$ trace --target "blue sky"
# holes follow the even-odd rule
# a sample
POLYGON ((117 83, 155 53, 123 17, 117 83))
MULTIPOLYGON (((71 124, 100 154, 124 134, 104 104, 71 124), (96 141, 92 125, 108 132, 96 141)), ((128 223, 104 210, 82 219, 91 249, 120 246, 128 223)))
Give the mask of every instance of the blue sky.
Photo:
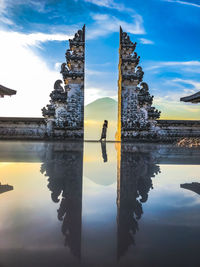
POLYGON ((200 0, 189 1, 169 0, 136 0, 132 1, 96 0, 53 0, 49 1, 23 0, 0 0, 0 33, 1 37, 0 52, 1 63, 0 68, 1 84, 17 90, 17 95, 12 97, 1 100, 1 105, 0 109, 1 115, 13 115, 13 110, 17 116, 40 116, 42 107, 48 103, 49 95, 55 80, 61 78, 59 72, 61 63, 65 61, 65 51, 68 45, 67 39, 86 23, 86 76, 85 99, 86 104, 98 98, 108 96, 117 99, 118 59, 119 35, 119 26, 129 33, 132 40, 138 43, 136 51, 141 57, 140 64, 145 72, 144 79, 149 85, 151 93, 155 96, 154 103, 162 112, 163 118, 175 118, 196 119, 200 118, 200 108, 196 105, 180 103, 178 98, 191 94, 200 90, 200 28, 199 24, 200 18, 200 0))

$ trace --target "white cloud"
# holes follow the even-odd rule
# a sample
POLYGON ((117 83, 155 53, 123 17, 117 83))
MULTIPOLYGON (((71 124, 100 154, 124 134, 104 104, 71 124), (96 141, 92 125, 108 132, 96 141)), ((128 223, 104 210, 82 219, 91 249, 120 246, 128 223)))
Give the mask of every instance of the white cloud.
MULTIPOLYGON (((7 97, 0 99, 1 103, 0 108, 0 116, 41 117, 41 108, 49 103, 49 95, 53 88, 54 83, 57 79, 61 79, 60 70, 61 62, 56 62, 54 66, 54 70, 49 69, 49 68, 45 61, 33 52, 33 47, 37 46, 38 47, 42 42, 58 40, 67 40, 70 36, 56 34, 56 35, 43 34, 39 33, 31 34, 26 34, 15 32, 0 31, 1 40, 0 45, 0 56, 1 60, 0 69, 0 83, 9 88, 17 90, 17 94, 11 97, 7 97)), ((85 95, 86 104, 87 104, 101 97, 114 96, 112 90, 103 88, 98 88, 90 86, 86 86, 85 95)), ((102 72, 90 70, 89 69, 87 75, 102 75, 102 72)))
POLYGON ((178 78, 171 80, 174 82, 188 84, 193 86, 195 90, 196 90, 200 91, 200 82, 189 79, 183 79, 178 78))
POLYGON ((1 41, 2 39, 4 44, 4 42, 13 42, 13 44, 21 46, 35 46, 39 47, 41 43, 49 41, 63 41, 67 40, 73 37, 63 34, 51 34, 37 33, 25 34, 17 32, 6 31, 0 30, 1 41))
POLYGON ((171 87, 169 88, 174 88, 174 90, 165 90, 164 92, 164 96, 162 91, 159 91, 159 95, 157 95, 154 99, 154 103, 157 108, 162 111, 162 118, 173 119, 199 119, 198 116, 200 116, 200 108, 198 108, 194 105, 190 103, 186 103, 180 102, 180 98, 183 97, 193 94, 200 90, 200 82, 195 81, 190 79, 185 79, 175 78, 175 79, 163 81, 164 88, 171 87), (187 86, 192 84, 193 88, 188 88, 187 86))
MULTIPOLYGON (((87 39, 91 39, 96 38, 102 36, 107 35, 114 32, 119 32, 119 26, 122 26, 123 29, 129 33, 136 34, 145 34, 145 31, 143 25, 143 20, 142 16, 141 16, 135 12, 135 10, 131 8, 127 8, 123 3, 117 3, 113 0, 83 0, 86 2, 91 3, 100 7, 104 7, 117 10, 123 13, 128 13, 128 17, 132 19, 132 22, 127 22, 116 17, 111 15, 101 13, 92 15, 93 21, 94 19, 94 24, 90 27, 88 27, 87 39)), ((126 17, 127 19, 127 14, 126 17)))
MULTIPOLYGON (((200 61, 196 61, 195 60, 191 61, 173 61, 157 62, 151 62, 147 65, 151 65, 147 67, 146 66, 146 70, 150 70, 157 69, 165 67, 176 67, 180 66, 185 67, 200 67, 200 61)), ((192 71, 194 71, 193 68, 192 71)))
POLYGON ((7 5, 5 0, 0 0, 0 22, 4 23, 3 24, 11 25, 15 24, 8 18, 7 19, 6 9, 7 5))
POLYGON ((143 25, 143 20, 141 16, 139 15, 132 15, 133 22, 131 23, 126 22, 119 19, 117 17, 106 14, 93 14, 92 17, 94 21, 93 25, 88 27, 86 34, 87 39, 93 39, 98 37, 101 36, 107 35, 114 32, 119 32, 119 27, 122 26, 123 30, 133 34, 145 34, 145 31, 143 25))
POLYGON ((86 105, 100 98, 106 97, 110 97, 116 99, 116 94, 117 92, 107 89, 109 90, 107 90, 104 88, 88 86, 87 85, 86 83, 85 90, 85 105, 86 105))
MULTIPOLYGON (((28 4, 33 8, 37 10, 39 12, 43 13, 47 12, 47 9, 45 5, 45 1, 42 2, 42 1, 29 0, 28 4)), ((26 4, 27 4, 27 0, 23 1, 25 0, 21 1, 24 2, 26 4)))
POLYGON ((200 4, 198 4, 190 2, 183 1, 177 0, 163 0, 166 2, 179 3, 177 4, 187 5, 195 7, 200 8, 200 4))
POLYGON ((135 11, 133 9, 125 7, 124 4, 120 3, 116 3, 112 0, 85 0, 83 1, 88 2, 101 7, 107 7, 105 8, 115 9, 119 11, 129 12, 133 12, 134 13, 135 11))
POLYGON ((200 114, 200 110, 196 105, 189 103, 180 102, 180 100, 179 99, 175 100, 176 99, 170 99, 163 97, 157 97, 154 102, 156 109, 157 107, 160 111, 161 109, 161 119, 185 119, 192 120, 199 119, 200 114))
POLYGON ((185 66, 200 66, 200 61, 171 61, 169 62, 161 62, 161 65, 166 66, 182 66, 180 65, 185 66))
POLYGON ((69 36, 57 34, 53 35, 37 33, 31 34, 26 34, 15 32, 0 31, 1 40, 0 45, 0 56, 1 60, 0 67, 0 83, 9 88, 17 90, 17 94, 11 97, 7 97, 0 99, 1 103, 0 108, 0 116, 41 116, 41 108, 49 102, 49 93, 52 91, 55 80, 61 78, 59 71, 50 70, 47 64, 38 56, 32 50, 33 46, 38 46, 42 42, 57 40, 65 40, 69 38, 69 36))
POLYGON ((0 10, 1 14, 3 12, 5 12, 6 7, 6 3, 5 0, 0 0, 0 10))
POLYGON ((95 70, 89 69, 86 68, 85 72, 87 76, 91 75, 92 76, 107 75, 110 74, 108 72, 95 70))
POLYGON ((142 44, 154 44, 154 42, 150 40, 143 38, 141 38, 139 39, 142 44))
POLYGON ((55 71, 60 72, 61 68, 61 64, 64 62, 56 62, 54 65, 54 67, 55 71))

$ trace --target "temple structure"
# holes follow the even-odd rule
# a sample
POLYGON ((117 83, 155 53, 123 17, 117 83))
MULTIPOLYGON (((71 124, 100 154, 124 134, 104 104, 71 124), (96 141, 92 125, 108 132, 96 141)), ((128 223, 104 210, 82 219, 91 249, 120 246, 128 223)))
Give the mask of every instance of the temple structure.
MULTIPOLYGON (((50 102, 42 110, 43 118, 32 118, 0 117, 0 139, 21 139, 38 140, 50 139, 55 140, 59 139, 64 140, 83 140, 84 132, 84 77, 85 55, 85 26, 80 30, 78 30, 73 39, 69 39, 69 48, 66 52, 66 62, 62 64, 60 73, 62 74, 63 80, 57 80, 54 84, 54 88, 50 95, 50 102)), ((4 94, 10 95, 17 92, 1 86, 0 89, 0 96, 4 94)))
MULTIPOLYGON (((80 30, 78 30, 73 39, 69 39, 69 49, 66 50, 66 61, 61 66, 62 79, 55 81, 53 90, 50 95, 50 101, 42 110, 43 117, 39 118, 7 117, 0 117, 0 139, 43 140, 84 140, 84 86, 85 64, 85 26, 80 30)), ((160 120, 160 112, 156 108, 152 106, 153 97, 149 92, 149 88, 147 83, 143 81, 144 72, 139 64, 140 58, 135 51, 137 43, 133 43, 127 33, 120 28, 119 67, 118 92, 118 127, 116 137, 117 140, 125 142, 134 141, 159 142, 172 142, 187 137, 200 137, 200 120, 160 120)), ((180 99, 183 101, 197 103, 200 99, 200 93, 197 93, 192 96, 180 99)), ((0 86, 0 96, 16 94, 16 91, 0 86)))
MULTIPOLYGON (((119 64, 118 94, 118 127, 116 137, 117 140, 126 142, 136 140, 152 142, 156 141, 169 142, 178 140, 184 137, 200 137, 200 121, 184 120, 159 120, 161 112, 152 106, 153 97, 149 92, 149 88, 147 83, 143 82, 143 77, 144 73, 141 66, 138 66, 140 58, 135 51, 137 43, 133 43, 127 33, 123 31, 121 27, 120 28, 119 64)), ((197 100, 197 96, 199 97, 198 93, 192 97, 197 100)))
POLYGON ((16 94, 16 90, 10 89, 4 86, 0 85, 0 97, 3 98, 4 96, 8 96, 15 95, 16 94))
POLYGON ((143 77, 144 73, 141 66, 138 66, 140 58, 135 51, 136 43, 133 43, 127 33, 123 31, 120 26, 120 36, 119 59, 119 69, 118 92, 118 132, 117 136, 118 140, 128 140, 138 136, 138 133, 143 134, 152 133, 155 131, 156 121, 160 116, 160 112, 152 106, 153 96, 150 95, 148 85, 147 83, 143 82, 143 77))
POLYGON ((200 103, 200 92, 198 92, 194 94, 189 96, 180 98, 180 101, 187 102, 196 103, 200 103))
POLYGON ((82 29, 75 34, 74 38, 69 40, 70 48, 66 52, 66 63, 62 63, 60 73, 62 74, 64 83, 64 87, 61 85, 63 80, 57 80, 54 85, 54 89, 50 95, 51 100, 49 104, 41 110, 45 119, 47 126, 47 137, 74 138, 83 138, 84 132, 84 76, 85 54, 85 24, 82 29))

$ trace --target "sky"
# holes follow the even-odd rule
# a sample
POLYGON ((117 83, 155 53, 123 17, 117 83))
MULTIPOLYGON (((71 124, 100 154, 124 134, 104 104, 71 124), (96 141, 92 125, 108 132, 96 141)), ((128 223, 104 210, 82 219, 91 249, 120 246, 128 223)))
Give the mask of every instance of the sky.
POLYGON ((41 117, 41 108, 49 103, 49 95, 53 88, 55 80, 61 78, 60 71, 60 64, 65 61, 65 52, 68 47, 68 39, 72 37, 76 31, 86 24, 86 70, 85 93, 85 105, 99 98, 106 97, 117 99, 118 60, 119 38, 119 25, 130 34, 131 40, 138 43, 136 51, 141 58, 140 64, 145 72, 143 80, 149 84, 150 93, 154 95, 154 105, 163 112, 161 118, 170 119, 200 119, 200 108, 198 104, 186 104, 179 101, 180 97, 192 94, 200 90, 200 24, 200 0, 128 0, 121 1, 108 0, 0 0, 0 84, 18 91, 16 96, 1 98, 0 112, 1 116, 26 116, 41 117))

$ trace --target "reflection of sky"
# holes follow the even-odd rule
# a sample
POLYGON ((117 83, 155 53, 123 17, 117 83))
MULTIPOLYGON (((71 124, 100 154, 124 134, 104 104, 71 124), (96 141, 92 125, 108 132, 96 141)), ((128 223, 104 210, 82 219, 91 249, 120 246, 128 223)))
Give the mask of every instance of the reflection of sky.
POLYGON ((199 172, 200 170, 200 166, 196 165, 161 165, 161 173, 154 180, 153 178, 154 189, 151 193, 151 203, 156 206, 156 209, 170 208, 178 208, 195 206, 200 204, 200 199, 199 195, 189 190, 184 189, 180 188, 180 184, 196 182, 200 182, 199 172))
POLYGON ((36 163, 12 163, 5 165, 1 163, 0 166, 1 178, 2 185, 7 183, 13 186, 15 190, 4 193, 0 195, 0 202, 1 218, 0 223, 1 235, 4 241, 0 243, 0 248, 18 248, 25 247, 28 249, 32 249, 56 247, 59 245, 57 235, 52 235, 51 240, 55 242, 47 243, 45 238, 50 237, 49 233, 59 231, 59 224, 56 217, 56 207, 50 200, 50 194, 47 188, 47 181, 39 171, 40 169, 40 164, 36 163))
POLYGON ((106 144, 107 150, 107 155, 108 161, 106 162, 103 161, 102 153, 101 148, 101 144, 99 143, 98 145, 91 143, 85 143, 84 148, 85 146, 84 161, 84 175, 95 183, 103 185, 110 185, 116 182, 117 165, 116 161, 116 157, 117 153, 114 145, 112 144, 106 144))
MULTIPOLYGON (((161 173, 152 179, 154 189, 150 190, 148 200, 143 206, 143 214, 139 222, 139 230, 135 236, 136 245, 130 247, 126 254, 120 261, 122 266, 131 266, 131 262, 138 263, 142 266, 149 266, 147 261, 160 263, 166 258, 165 266, 180 266, 181 261, 180 254, 184 261, 183 266, 195 266, 195 260, 198 256, 197 251, 200 234, 199 224, 200 218, 200 196, 191 191, 179 187, 183 183, 199 182, 200 165, 160 165, 161 173), (185 265, 189 257, 193 265, 185 265), (173 255, 174 262, 169 261, 173 255)), ((17 255, 27 255, 28 251, 38 254, 39 253, 47 253, 46 262, 50 258, 49 250, 60 259, 53 258, 57 263, 61 258, 65 263, 74 261, 68 249, 63 246, 64 239, 61 230, 61 223, 57 218, 57 211, 59 204, 53 203, 47 185, 48 177, 44 177, 40 172, 41 163, 11 162, 0 162, 0 181, 3 185, 7 183, 14 186, 14 190, 0 195, 0 209, 1 213, 0 226, 0 256, 4 255, 0 262, 11 262, 10 256, 15 249, 17 255)), ((100 144, 85 144, 83 173, 82 224, 82 260, 86 266, 93 266, 97 262, 102 265, 116 266, 117 220, 117 207, 116 203, 117 193, 117 152, 114 144, 107 145, 108 162, 103 162, 100 144)))

